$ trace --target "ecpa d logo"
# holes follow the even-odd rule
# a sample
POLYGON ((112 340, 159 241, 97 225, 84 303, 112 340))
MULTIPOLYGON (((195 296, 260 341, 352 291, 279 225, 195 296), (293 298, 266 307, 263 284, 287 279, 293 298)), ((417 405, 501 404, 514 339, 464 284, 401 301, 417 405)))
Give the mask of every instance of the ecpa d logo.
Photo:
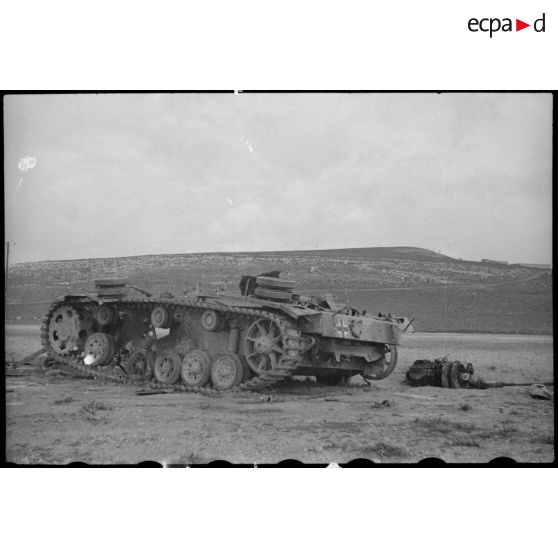
MULTIPOLYGON (((488 32, 491 39, 495 32, 507 32, 520 31, 529 27, 532 25, 516 18, 515 21, 515 30, 513 27, 512 18, 480 18, 482 19, 472 18, 468 22, 468 29, 472 32, 488 32)), ((535 32, 545 32, 545 12, 542 16, 534 21, 532 27, 535 32)))

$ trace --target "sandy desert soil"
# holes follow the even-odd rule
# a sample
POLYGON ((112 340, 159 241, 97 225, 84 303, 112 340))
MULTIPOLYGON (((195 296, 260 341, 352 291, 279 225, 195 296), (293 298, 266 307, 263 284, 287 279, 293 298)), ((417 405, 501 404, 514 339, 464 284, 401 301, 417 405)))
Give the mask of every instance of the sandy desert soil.
MULTIPOLYGON (((404 372, 416 358, 432 358, 450 353, 452 358, 474 363, 476 373, 490 379, 517 382, 553 381, 553 351, 552 336, 440 334, 416 333, 405 337, 397 370, 388 379, 373 384, 370 389, 361 383, 332 388, 307 381, 277 386, 268 397, 252 393, 233 393, 215 397, 181 393, 137 396, 138 387, 47 374, 37 367, 6 371, 6 459, 21 464, 61 464, 79 461, 95 464, 114 463, 136 463, 146 460, 177 464, 203 463, 222 458, 234 463, 273 463, 289 458, 309 463, 344 462, 363 457, 385 463, 414 462, 433 456, 449 462, 485 462, 504 455, 520 462, 550 462, 554 460, 554 422, 553 401, 532 399, 524 386, 484 390, 454 390, 430 387, 414 388, 404 383, 404 372)), ((37 326, 6 326, 6 361, 23 357, 39 347, 37 326)))

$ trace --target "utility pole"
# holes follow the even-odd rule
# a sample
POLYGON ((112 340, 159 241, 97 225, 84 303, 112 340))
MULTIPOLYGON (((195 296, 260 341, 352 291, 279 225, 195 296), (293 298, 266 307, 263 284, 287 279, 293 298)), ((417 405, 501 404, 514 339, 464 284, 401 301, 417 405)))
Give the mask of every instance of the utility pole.
POLYGON ((9 253, 9 248, 10 250, 9 242, 6 242, 6 261, 5 280, 5 293, 7 293, 8 281, 8 273, 9 253))

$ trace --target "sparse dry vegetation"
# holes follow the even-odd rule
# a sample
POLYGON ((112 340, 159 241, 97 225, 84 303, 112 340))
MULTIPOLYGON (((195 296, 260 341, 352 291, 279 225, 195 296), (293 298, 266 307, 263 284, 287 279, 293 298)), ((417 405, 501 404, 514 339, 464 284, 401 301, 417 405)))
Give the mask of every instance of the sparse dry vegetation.
POLYGON ((109 411, 113 409, 112 405, 99 401, 94 400, 82 406, 79 411, 78 414, 83 418, 90 421, 95 422, 101 421, 107 417, 103 414, 99 415, 99 411, 109 411))
POLYGON ((95 276, 127 276, 131 283, 156 293, 167 291, 180 295, 200 281, 209 291, 224 288, 235 291, 241 274, 253 274, 272 269, 282 270, 284 276, 297 282, 299 290, 310 292, 331 292, 341 300, 348 298, 354 306, 374 312, 389 312, 395 315, 416 316, 416 329, 423 331, 490 332, 552 334, 552 272, 511 266, 502 266, 455 260, 430 251, 413 248, 373 248, 336 251, 162 255, 119 258, 26 263, 11 266, 6 315, 9 323, 38 323, 50 299, 73 291, 83 292, 91 289, 95 276), (39 301, 36 305, 22 304, 28 301, 39 301))
POLYGON ((363 448, 365 452, 369 451, 377 454, 381 457, 394 458, 404 458, 408 456, 408 452, 403 448, 392 444, 388 442, 382 441, 370 446, 363 448))
POLYGON ((527 435, 522 432, 515 426, 505 423, 492 427, 487 425, 476 423, 468 423, 452 420, 439 416, 440 417, 417 418, 413 424, 421 431, 421 435, 433 437, 443 436, 448 446, 479 447, 483 447, 481 442, 491 440, 507 440, 519 438, 527 438, 527 435))
POLYGON ((56 405, 61 405, 70 403, 74 401, 74 399, 70 396, 66 396, 66 397, 59 399, 54 400, 53 403, 56 405))

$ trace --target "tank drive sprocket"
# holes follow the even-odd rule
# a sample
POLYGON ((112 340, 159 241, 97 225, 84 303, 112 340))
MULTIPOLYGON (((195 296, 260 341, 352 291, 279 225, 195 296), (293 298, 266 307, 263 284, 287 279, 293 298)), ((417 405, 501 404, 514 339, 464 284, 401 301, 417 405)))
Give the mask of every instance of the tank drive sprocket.
POLYGON ((64 304, 56 308, 51 317, 46 328, 48 343, 48 347, 52 356, 66 356, 79 351, 83 348, 86 339, 92 328, 92 322, 91 317, 84 313, 74 306, 64 304))

